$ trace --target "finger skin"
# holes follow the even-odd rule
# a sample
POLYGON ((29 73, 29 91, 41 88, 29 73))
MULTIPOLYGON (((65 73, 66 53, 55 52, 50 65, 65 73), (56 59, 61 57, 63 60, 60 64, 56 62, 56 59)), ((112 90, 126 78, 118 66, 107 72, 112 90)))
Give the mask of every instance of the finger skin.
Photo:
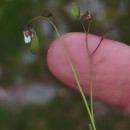
MULTIPOLYGON (((108 39, 104 39, 101 45, 96 52, 92 57, 93 67, 93 95, 94 99, 102 100, 103 101, 109 104, 120 107, 124 109, 128 112, 130 113, 130 59, 130 47, 126 45, 119 42, 110 40, 108 39)), ((89 96, 89 63, 87 49, 86 50, 85 34, 83 33, 67 33, 62 36, 63 41, 72 61, 78 77, 81 85, 85 94, 85 95, 89 96)), ((51 72, 56 78, 72 88, 78 90, 77 86, 75 82, 74 77, 71 70, 64 52, 63 47, 62 47, 59 39, 56 39, 51 45, 49 48, 48 52, 47 57, 48 66, 51 72)), ((88 39, 89 49, 92 53, 94 49, 95 49, 99 42, 101 37, 89 34, 88 39)))

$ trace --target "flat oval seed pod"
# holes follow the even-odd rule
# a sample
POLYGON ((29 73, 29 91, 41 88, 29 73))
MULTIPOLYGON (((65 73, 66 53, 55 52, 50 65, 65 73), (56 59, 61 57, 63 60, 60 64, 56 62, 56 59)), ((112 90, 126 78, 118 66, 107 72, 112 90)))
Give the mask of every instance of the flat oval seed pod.
POLYGON ((39 44, 37 35, 34 35, 31 42, 31 53, 33 54, 37 54, 38 53, 40 48, 39 49, 39 44))
POLYGON ((77 18, 79 18, 80 14, 80 10, 79 10, 78 6, 76 6, 73 2, 72 4, 71 12, 72 16, 73 16, 77 18))

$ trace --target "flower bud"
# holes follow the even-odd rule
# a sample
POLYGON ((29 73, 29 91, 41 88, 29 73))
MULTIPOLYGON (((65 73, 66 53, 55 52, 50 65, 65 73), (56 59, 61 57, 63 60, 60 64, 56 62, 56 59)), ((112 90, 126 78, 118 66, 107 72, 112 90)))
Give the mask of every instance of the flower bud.
POLYGON ((92 18, 91 13, 88 11, 85 12, 85 13, 81 15, 81 19, 84 21, 90 21, 92 18))
POLYGON ((79 10, 78 6, 76 6, 73 2, 72 4, 71 12, 72 16, 73 16, 77 18, 79 18, 80 14, 80 10, 79 10))

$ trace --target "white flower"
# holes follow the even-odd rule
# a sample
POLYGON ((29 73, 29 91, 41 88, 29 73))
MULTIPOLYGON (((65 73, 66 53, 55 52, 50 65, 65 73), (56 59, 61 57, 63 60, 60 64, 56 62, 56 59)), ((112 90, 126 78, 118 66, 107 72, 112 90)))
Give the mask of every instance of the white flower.
POLYGON ((30 30, 27 30, 23 32, 24 38, 24 42, 26 43, 30 43, 31 41, 31 35, 29 31, 30 30))

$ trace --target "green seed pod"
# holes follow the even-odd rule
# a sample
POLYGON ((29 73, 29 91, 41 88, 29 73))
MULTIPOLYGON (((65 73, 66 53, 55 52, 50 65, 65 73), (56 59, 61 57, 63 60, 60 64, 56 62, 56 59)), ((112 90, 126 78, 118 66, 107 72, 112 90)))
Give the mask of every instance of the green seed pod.
POLYGON ((72 16, 73 16, 77 18, 79 18, 80 14, 80 10, 79 10, 78 6, 76 6, 73 2, 72 4, 71 12, 72 16))
POLYGON ((31 50, 32 54, 37 54, 38 53, 40 48, 39 49, 39 44, 37 35, 36 34, 32 37, 31 46, 31 50))

